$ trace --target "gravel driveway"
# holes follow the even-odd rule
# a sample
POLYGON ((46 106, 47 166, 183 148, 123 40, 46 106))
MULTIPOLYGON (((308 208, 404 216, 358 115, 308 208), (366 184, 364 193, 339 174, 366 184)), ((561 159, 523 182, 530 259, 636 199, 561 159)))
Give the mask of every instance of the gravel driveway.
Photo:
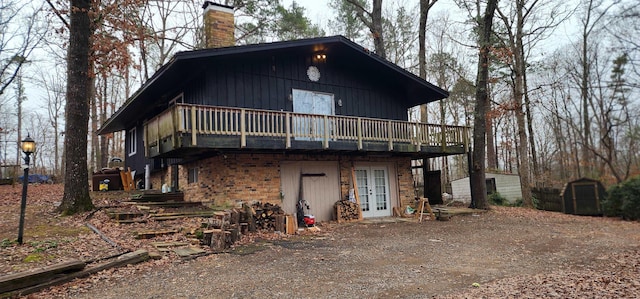
POLYGON ((260 241, 252 245, 239 247, 232 253, 211 255, 191 260, 166 262, 156 261, 103 273, 37 294, 44 297, 52 295, 71 298, 426 298, 447 296, 475 298, 483 296, 493 298, 558 297, 569 298, 563 287, 578 295, 573 298, 592 297, 594 291, 576 292, 576 286, 560 280, 575 274, 607 276, 609 281, 584 278, 581 282, 605 290, 598 297, 618 298, 640 291, 640 267, 639 262, 640 224, 612 219, 574 216, 515 208, 497 208, 487 213, 453 217, 450 221, 353 223, 324 225, 321 232, 276 240, 260 241), (541 288, 552 288, 539 294, 541 288), (473 283, 479 283, 481 287, 473 288, 473 283), (522 291, 530 284, 530 291, 522 291))

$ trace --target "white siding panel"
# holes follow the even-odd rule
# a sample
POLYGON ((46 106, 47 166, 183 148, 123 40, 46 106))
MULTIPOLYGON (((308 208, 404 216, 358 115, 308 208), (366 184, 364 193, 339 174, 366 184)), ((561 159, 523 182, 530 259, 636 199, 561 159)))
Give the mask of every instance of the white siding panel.
POLYGON ((459 179, 451 182, 452 188, 452 192, 453 200, 456 201, 460 201, 468 203, 471 201, 471 195, 469 181, 469 177, 459 179))
MULTIPOLYGON (((520 184, 520 179, 518 175, 510 174, 506 174, 486 173, 486 178, 494 178, 496 182, 496 190, 504 197, 511 202, 513 202, 523 197, 520 184)), ((453 199, 457 201, 470 202, 471 198, 471 194, 469 182, 469 177, 451 181, 453 199)))

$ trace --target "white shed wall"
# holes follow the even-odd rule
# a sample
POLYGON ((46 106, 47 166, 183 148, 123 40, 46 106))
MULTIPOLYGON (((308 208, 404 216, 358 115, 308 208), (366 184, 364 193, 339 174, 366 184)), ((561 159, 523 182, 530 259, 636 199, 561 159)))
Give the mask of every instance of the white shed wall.
POLYGON ((471 195, 469 181, 469 176, 461 179, 455 180, 451 182, 453 201, 459 201, 467 203, 471 203, 471 195))
MULTIPOLYGON (((507 174, 485 173, 486 178, 495 178, 496 186, 496 190, 505 198, 510 202, 514 202, 518 199, 522 199, 522 194, 519 176, 514 174, 507 174)), ((471 198, 471 193, 469 183, 469 177, 451 181, 453 199, 457 201, 470 202, 471 198)))

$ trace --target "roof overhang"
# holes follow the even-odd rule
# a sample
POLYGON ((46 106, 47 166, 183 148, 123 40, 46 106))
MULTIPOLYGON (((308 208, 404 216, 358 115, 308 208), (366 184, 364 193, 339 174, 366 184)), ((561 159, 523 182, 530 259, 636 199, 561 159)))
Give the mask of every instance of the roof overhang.
POLYGON ((131 96, 98 130, 98 135, 126 129, 158 100, 177 88, 176 83, 192 75, 195 70, 203 69, 205 65, 213 59, 232 59, 240 57, 254 57, 291 52, 307 52, 311 54, 320 51, 325 51, 331 57, 341 57, 366 74, 379 74, 381 79, 387 82, 392 82, 404 90, 407 100, 405 104, 409 107, 440 100, 448 97, 448 92, 407 71, 395 64, 384 59, 342 36, 326 37, 248 45, 180 52, 174 55, 170 61, 164 65, 131 96))

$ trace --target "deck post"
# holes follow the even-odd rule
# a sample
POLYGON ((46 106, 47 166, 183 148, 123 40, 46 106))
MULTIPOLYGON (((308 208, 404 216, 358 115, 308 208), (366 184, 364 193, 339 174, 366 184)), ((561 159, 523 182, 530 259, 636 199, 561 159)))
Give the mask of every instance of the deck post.
POLYGON ((388 149, 389 151, 393 151, 393 130, 392 123, 391 121, 387 121, 388 140, 388 149))
POLYGON ((290 112, 286 112, 285 115, 285 148, 289 149, 290 147, 291 149, 291 117, 290 112))
POLYGON ((171 116, 172 122, 172 129, 171 133, 172 141, 172 149, 176 148, 178 143, 177 142, 176 138, 177 134, 176 133, 178 129, 177 126, 178 120, 177 120, 179 113, 180 109, 179 106, 174 106, 170 113, 171 113, 172 117, 171 116))
POLYGON ((241 109, 240 118, 240 129, 241 137, 240 135, 241 142, 240 146, 241 148, 245 148, 246 146, 246 123, 245 125, 246 114, 245 116, 246 111, 245 109, 241 109))
MULTIPOLYGON (((160 129, 160 117, 157 117, 156 122, 156 142, 158 149, 158 154, 161 154, 161 146, 160 142, 161 138, 160 129)), ((147 152, 147 157, 149 157, 148 153, 147 152)), ((145 129, 145 134, 147 133, 145 129)), ((148 137, 149 136, 145 137, 148 138, 148 137)), ((147 142, 149 141, 147 140, 146 140, 147 142)))
POLYGON ((197 144, 197 132, 196 123, 197 125, 196 118, 196 108, 197 107, 193 106, 191 108, 191 144, 192 146, 196 146, 197 144))
POLYGON ((420 152, 421 150, 422 132, 422 127, 420 122, 418 121, 417 120, 415 125, 416 127, 416 152, 420 152))
POLYGON ((362 120, 359 116, 357 119, 357 144, 358 142, 357 148, 358 150, 362 150, 363 148, 363 140, 362 136, 363 132, 362 127, 362 120))
POLYGON ((323 148, 326 149, 329 147, 329 120, 327 115, 324 115, 324 125, 323 148))
POLYGON ((146 157, 149 157, 149 152, 150 152, 149 148, 148 135, 148 125, 144 125, 146 126, 143 126, 143 134, 144 152, 146 157))

